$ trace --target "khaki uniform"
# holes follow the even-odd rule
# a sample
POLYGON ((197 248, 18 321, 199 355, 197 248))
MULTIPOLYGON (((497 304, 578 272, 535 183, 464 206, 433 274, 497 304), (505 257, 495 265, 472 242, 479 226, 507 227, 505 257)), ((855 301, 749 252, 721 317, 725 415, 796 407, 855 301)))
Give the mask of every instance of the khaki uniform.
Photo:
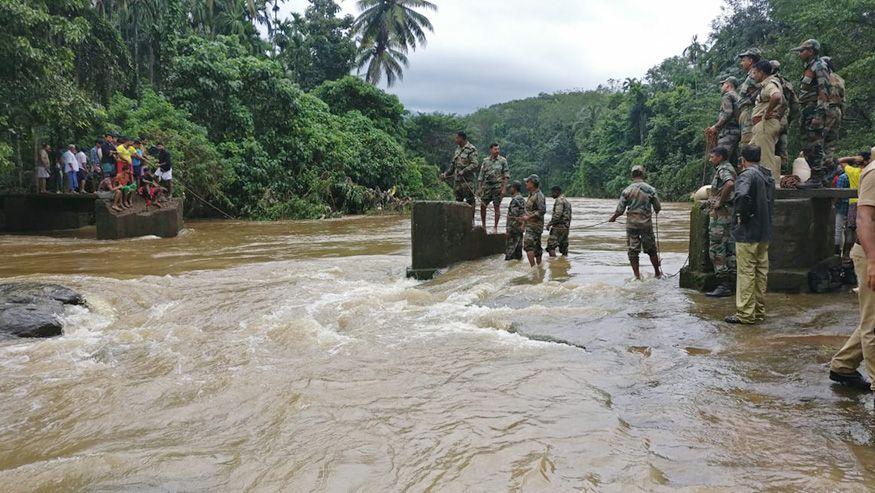
POLYGON ((473 206, 475 203, 475 190, 477 174, 480 166, 476 148, 469 142, 465 146, 456 148, 451 167, 449 171, 453 179, 453 188, 456 202, 466 202, 473 206))
POLYGON ((508 167, 506 158, 499 156, 493 160, 491 154, 482 161, 478 178, 478 182, 481 192, 481 205, 488 205, 493 202, 496 207, 500 206, 503 196, 502 189, 509 177, 508 167))
POLYGON ((732 164, 725 161, 718 165, 711 183, 711 192, 712 196, 709 211, 709 255, 713 265, 715 273, 722 282, 731 282, 735 275, 736 268, 735 245, 731 235, 732 223, 732 212, 727 204, 722 204, 720 208, 715 207, 717 198, 726 183, 736 179, 736 171, 732 164))
POLYGON ((553 252, 558 248, 561 255, 568 255, 569 235, 570 227, 572 216, 571 206, 567 199, 564 195, 560 195, 554 202, 551 220, 548 225, 549 233, 548 243, 546 248, 548 252, 553 252))
POLYGON ((524 231, 524 226, 518 219, 524 215, 526 210, 526 200, 518 193, 512 197, 508 208, 506 224, 506 241, 505 260, 517 260, 522 258, 522 247, 524 231))
POLYGON ((616 211, 618 215, 626 214, 627 249, 630 260, 637 260, 642 251, 651 256, 658 253, 652 222, 652 212, 660 213, 661 205, 654 188, 642 180, 636 180, 622 192, 616 211))
POLYGON ((542 247, 541 238, 544 228, 544 217, 546 213, 546 201, 542 191, 538 190, 530 194, 526 202, 525 213, 535 215, 527 221, 526 220, 523 247, 526 252, 534 252, 536 256, 542 255, 542 247))
MULTIPOLYGON (((833 358, 831 362, 831 370, 838 373, 847 374, 853 373, 864 361, 870 381, 875 382, 875 292, 868 288, 867 284, 868 276, 868 259, 862 247, 857 243, 851 251, 851 255, 858 281, 860 313, 860 323, 845 344, 833 358)), ((860 184, 858 207, 875 207, 875 164, 870 164, 864 169, 860 184)))
POLYGON ((761 120, 753 126, 751 144, 761 147, 761 165, 769 169, 778 180, 781 175, 781 160, 775 153, 776 145, 781 133, 781 121, 786 111, 786 103, 784 102, 783 89, 777 77, 770 76, 760 83, 760 90, 755 100, 756 104, 752 113, 753 120, 761 120), (768 107, 770 98, 775 94, 780 95, 781 103, 774 108, 773 117, 767 120, 764 117, 768 107))

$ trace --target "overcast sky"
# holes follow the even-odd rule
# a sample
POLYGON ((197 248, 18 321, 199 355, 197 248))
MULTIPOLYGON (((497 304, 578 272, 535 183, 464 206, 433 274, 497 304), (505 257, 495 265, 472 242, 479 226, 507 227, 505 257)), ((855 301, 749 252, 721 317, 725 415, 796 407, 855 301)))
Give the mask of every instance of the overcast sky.
MULTIPOLYGON (((401 81, 388 90, 399 96, 407 108, 413 111, 435 111, 465 113, 493 104, 559 90, 579 88, 592 89, 612 78, 642 77, 648 69, 669 56, 680 54, 696 34, 705 42, 712 20, 719 15, 723 0, 431 0, 439 6, 438 12, 426 13, 432 21, 435 31, 429 35, 429 43, 410 55, 410 65, 401 81)), ((288 0, 284 12, 304 10, 308 0, 288 0)), ((344 11, 354 15, 358 13, 355 0, 339 0, 344 11)))

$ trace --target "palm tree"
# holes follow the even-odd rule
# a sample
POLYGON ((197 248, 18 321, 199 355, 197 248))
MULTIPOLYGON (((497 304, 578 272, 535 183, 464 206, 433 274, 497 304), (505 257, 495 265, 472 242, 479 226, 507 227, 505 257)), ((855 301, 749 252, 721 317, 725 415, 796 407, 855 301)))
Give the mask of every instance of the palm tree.
POLYGON ((389 86, 403 77, 403 68, 408 66, 407 52, 427 43, 426 31, 434 32, 434 28, 429 19, 416 10, 421 9, 436 11, 438 6, 428 0, 358 0, 358 6, 361 11, 353 26, 360 39, 360 50, 357 62, 360 71, 366 67, 365 75, 367 80, 374 85, 378 84, 384 75, 389 86))

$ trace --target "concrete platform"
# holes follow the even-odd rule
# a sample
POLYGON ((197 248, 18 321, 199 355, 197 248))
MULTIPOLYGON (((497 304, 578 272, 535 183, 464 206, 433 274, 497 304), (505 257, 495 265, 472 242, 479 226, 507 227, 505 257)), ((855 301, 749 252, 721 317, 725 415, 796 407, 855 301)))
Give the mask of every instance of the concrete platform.
POLYGON ((0 231, 13 232, 36 232, 78 229, 94 223, 95 206, 96 194, 49 193, 43 194, 18 194, 12 193, 0 195, 0 231))
POLYGON ((139 197, 135 197, 133 202, 134 208, 118 212, 111 209, 111 201, 100 199, 95 202, 95 209, 97 238, 101 240, 113 240, 153 235, 164 238, 177 236, 183 227, 182 200, 174 198, 164 203, 161 208, 152 207, 146 208, 145 202, 139 197))
POLYGON ((461 261, 472 260, 504 252, 505 234, 488 234, 483 227, 472 227, 473 212, 471 206, 463 203, 431 201, 414 201, 411 225, 412 265, 407 271, 407 276, 422 280, 430 279, 441 269, 461 261))
MULTIPOLYGON (((835 221, 834 204, 835 199, 856 197, 856 191, 845 189, 825 189, 805 190, 777 189, 774 209, 772 238, 769 250, 770 269, 768 283, 769 292, 796 293, 818 291, 811 286, 824 276, 841 270, 840 261, 834 254, 834 225, 835 221)), ((709 218, 701 203, 694 203, 691 212, 689 249, 689 265, 682 270, 680 278, 680 287, 705 291, 713 290, 717 283, 708 253, 709 246, 708 231, 709 218)))

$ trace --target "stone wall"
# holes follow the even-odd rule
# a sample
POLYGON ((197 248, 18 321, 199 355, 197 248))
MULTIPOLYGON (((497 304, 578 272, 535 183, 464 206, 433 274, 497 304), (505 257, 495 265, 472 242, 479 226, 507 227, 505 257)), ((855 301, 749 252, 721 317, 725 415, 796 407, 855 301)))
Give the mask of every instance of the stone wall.
POLYGON ((96 201, 94 205, 97 229, 97 238, 103 240, 112 240, 153 235, 165 238, 177 236, 183 226, 182 199, 170 199, 160 208, 152 207, 146 208, 142 198, 136 197, 134 201, 134 208, 119 212, 111 210, 111 201, 101 199, 96 201))
POLYGON ((10 232, 32 232, 77 229, 94 223, 94 194, 10 194, 0 195, 0 230, 10 232))
POLYGON ((472 227, 473 214, 471 206, 463 203, 451 202, 419 201, 414 203, 411 223, 412 265, 407 271, 408 277, 414 277, 418 279, 431 279, 439 269, 447 267, 456 262, 475 259, 504 252, 505 234, 489 234, 481 227, 472 227))
MULTIPOLYGON (((854 197, 855 191, 830 189, 812 190, 796 190, 778 189, 776 195, 773 222, 772 238, 769 249, 770 269, 768 283, 769 291, 776 292, 797 293, 810 291, 809 276, 811 272, 822 272, 838 266, 839 260, 834 254, 833 245, 835 217, 833 203, 834 199, 854 197)), ((707 236, 708 216, 698 203, 692 206, 690 229, 689 266, 683 269, 680 278, 680 287, 705 291, 714 289, 716 282, 708 255, 709 242, 707 236)))

